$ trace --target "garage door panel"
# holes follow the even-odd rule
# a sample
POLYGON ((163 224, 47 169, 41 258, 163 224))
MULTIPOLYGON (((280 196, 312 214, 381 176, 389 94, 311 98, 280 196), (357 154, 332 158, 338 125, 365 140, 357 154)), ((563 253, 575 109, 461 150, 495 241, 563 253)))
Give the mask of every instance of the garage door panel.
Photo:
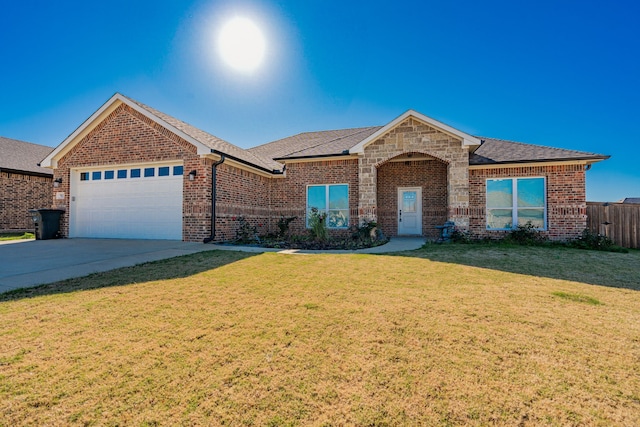
MULTIPOLYGON (((155 176, 123 179, 97 180, 88 179, 81 182, 79 171, 75 181, 74 198, 72 208, 70 237, 77 237, 161 239, 182 240, 182 197, 183 175, 177 175, 158 177, 157 166, 137 165, 127 169, 156 167, 155 176)), ((93 176, 90 172, 89 179, 93 176)))

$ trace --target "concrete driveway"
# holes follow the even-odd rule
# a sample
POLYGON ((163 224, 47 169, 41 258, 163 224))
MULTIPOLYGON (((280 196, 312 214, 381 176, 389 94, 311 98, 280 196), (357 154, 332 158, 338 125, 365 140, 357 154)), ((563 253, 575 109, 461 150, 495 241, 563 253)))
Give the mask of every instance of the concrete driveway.
POLYGON ((22 240, 0 242, 0 293, 19 288, 34 286, 87 275, 92 273, 101 272, 208 250, 227 250, 259 253, 264 252, 277 252, 285 254, 337 253, 342 254, 354 253, 375 254, 404 251, 417 249, 425 243, 425 238, 395 237, 386 245, 353 251, 341 250, 319 251, 287 250, 246 246, 231 246, 163 240, 86 239, 22 240))
POLYGON ((94 239, 56 239, 54 240, 32 240, 3 242, 0 246, 0 292, 5 292, 13 289, 38 285, 109 270, 208 250, 217 249, 212 245, 175 241, 146 240, 94 239))

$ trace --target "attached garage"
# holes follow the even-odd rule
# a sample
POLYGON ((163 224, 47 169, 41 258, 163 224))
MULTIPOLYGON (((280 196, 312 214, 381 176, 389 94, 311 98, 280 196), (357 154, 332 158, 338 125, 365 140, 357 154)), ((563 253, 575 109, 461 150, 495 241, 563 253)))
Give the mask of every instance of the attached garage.
POLYGON ((124 238, 182 240, 183 164, 148 164, 121 166, 108 166, 96 168, 76 169, 71 171, 70 231, 69 237, 102 238, 124 238))
POLYGON ((109 238, 208 241, 216 234, 213 212, 223 215, 218 225, 225 227, 226 236, 232 235, 233 216, 250 215, 260 223, 268 223, 268 178, 282 175, 282 164, 262 158, 157 110, 119 94, 115 94, 57 147, 41 162, 42 166, 54 170, 55 187, 52 207, 66 211, 61 220, 62 236, 74 238, 109 238))

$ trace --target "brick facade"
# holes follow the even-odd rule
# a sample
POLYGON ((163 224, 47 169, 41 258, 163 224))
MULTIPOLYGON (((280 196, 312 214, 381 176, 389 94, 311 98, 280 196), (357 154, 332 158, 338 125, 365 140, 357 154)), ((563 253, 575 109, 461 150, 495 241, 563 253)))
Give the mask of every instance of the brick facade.
MULTIPOLYGON (((64 200, 54 199, 53 203, 55 207, 69 212, 69 194, 70 172, 71 168, 105 165, 119 165, 137 163, 168 161, 183 161, 184 171, 198 170, 198 176, 205 180, 210 172, 205 163, 196 153, 196 148, 188 142, 124 104, 121 104, 85 136, 67 153, 58 162, 58 166, 54 171, 54 178, 62 178, 63 182, 57 190, 66 194, 64 200)), ((204 199, 210 192, 205 183, 199 181, 189 182, 185 175, 183 194, 188 195, 189 208, 185 209, 183 204, 183 229, 187 224, 190 229, 204 229, 210 216, 202 215, 199 211, 198 201, 204 199)), ((69 234, 69 215, 63 215, 61 231, 65 237, 69 234)), ((183 230, 183 237, 197 235, 191 232, 187 233, 183 230)))
POLYGON ((0 171, 0 231, 34 231, 34 225, 29 213, 29 209, 50 208, 53 195, 53 188, 52 177, 47 177, 0 171))
MULTIPOLYGON (((223 163, 218 166, 217 175, 216 232, 216 241, 226 241, 235 239, 240 225, 239 217, 243 217, 249 224, 256 227, 259 234, 263 235, 273 232, 275 225, 271 220, 270 208, 272 179, 223 163)), ((209 181, 209 195, 207 199, 209 203, 209 213, 211 209, 210 205, 211 181, 209 181)), ((209 225, 206 230, 211 230, 209 225)))
POLYGON ((390 161, 378 167, 377 176, 378 223, 383 232, 388 236, 396 236, 398 222, 398 187, 422 187, 422 225, 423 235, 432 238, 438 238, 438 231, 435 226, 443 224, 447 219, 447 165, 441 161, 434 159, 413 161, 405 156, 399 161, 390 161))
MULTIPOLYGON (((469 149, 458 139, 410 117, 399 125, 367 146, 360 157, 288 163, 284 176, 263 176, 229 160, 217 166, 216 241, 235 239, 241 215, 263 235, 277 231, 276 222, 281 216, 298 218, 289 227, 293 234, 305 234, 306 194, 308 184, 349 184, 350 225, 354 225, 364 218, 377 218, 383 231, 390 236, 397 235, 397 187, 422 187, 423 235, 432 238, 438 237, 435 227, 449 220, 479 236, 499 235, 485 230, 485 179, 497 177, 543 176, 547 178, 548 230, 546 234, 553 239, 575 238, 586 226, 585 175, 583 165, 540 166, 530 167, 469 169, 469 149)), ((183 192, 183 241, 201 241, 211 234, 211 188, 213 159, 200 157, 192 144, 125 104, 120 104, 58 160, 53 178, 62 178, 62 185, 55 191, 65 193, 65 199, 52 198, 52 180, 42 181, 41 190, 53 206, 69 211, 70 170, 74 168, 168 161, 182 162, 184 169, 183 192), (195 181, 188 180, 188 172, 196 170, 195 181)), ((63 215, 62 234, 69 236, 69 217, 63 215)), ((345 233, 334 229, 333 234, 345 233)))
POLYGON ((503 237, 505 231, 494 231, 486 230, 486 179, 493 178, 545 177, 547 190, 547 231, 542 233, 553 240, 565 240, 577 238, 587 226, 585 183, 585 174, 584 165, 578 164, 568 164, 568 165, 508 167, 500 168, 472 169, 470 173, 470 191, 471 207, 469 211, 470 223, 470 232, 476 237, 503 237))
MULTIPOLYGON (((359 191, 358 168, 358 159, 346 159, 344 160, 335 160, 292 163, 287 164, 286 178, 274 179, 272 183, 271 200, 271 208, 273 217, 275 221, 282 216, 296 216, 297 218, 290 226, 291 232, 295 234, 306 234, 305 222, 306 208, 306 189, 308 185, 317 184, 349 184, 349 205, 350 213, 349 220, 351 225, 358 223, 358 197, 359 191)), ((329 232, 335 234, 340 234, 338 230, 329 232)))

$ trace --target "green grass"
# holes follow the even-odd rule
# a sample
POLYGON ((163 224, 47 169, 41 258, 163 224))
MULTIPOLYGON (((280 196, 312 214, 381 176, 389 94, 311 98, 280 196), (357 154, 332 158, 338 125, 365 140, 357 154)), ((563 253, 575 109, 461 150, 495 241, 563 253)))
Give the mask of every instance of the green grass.
POLYGON ((0 295, 0 425, 421 425, 640 425, 640 251, 623 254, 566 249, 489 247, 481 245, 428 245, 424 249, 394 256, 245 254, 232 252, 206 252, 0 295))
POLYGON ((589 296, 577 294, 573 294, 564 292, 553 292, 552 294, 555 296, 572 301, 590 304, 593 305, 601 305, 602 303, 598 300, 589 296))
POLYGON ((33 239, 36 237, 33 233, 26 232, 24 233, 0 233, 0 241, 14 240, 33 239))

